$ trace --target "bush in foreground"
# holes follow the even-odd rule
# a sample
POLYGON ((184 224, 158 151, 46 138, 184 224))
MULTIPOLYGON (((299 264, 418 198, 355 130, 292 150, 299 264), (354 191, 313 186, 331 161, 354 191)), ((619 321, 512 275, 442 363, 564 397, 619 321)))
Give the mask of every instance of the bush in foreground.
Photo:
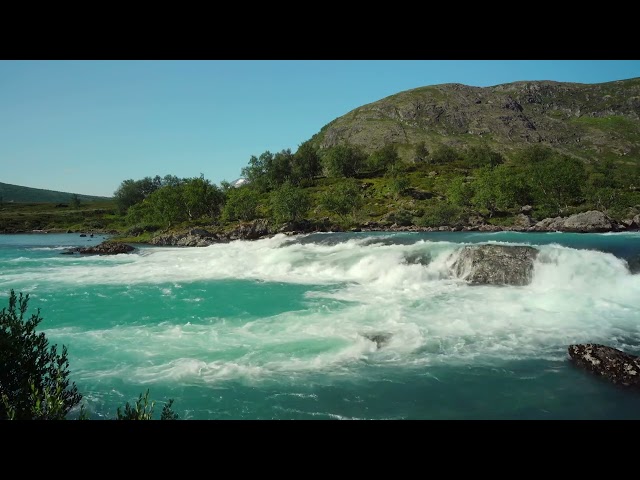
MULTIPOLYGON (((36 333, 36 329, 43 319, 39 310, 26 319, 29 295, 17 294, 11 289, 8 308, 3 308, 0 312, 0 420, 64 420, 73 408, 80 404, 82 397, 75 384, 69 380, 69 365, 67 348, 63 346, 60 354, 56 345, 50 345, 44 333, 36 333)), ((127 402, 123 412, 118 407, 117 418, 123 420, 151 420, 155 402, 148 403, 149 390, 131 407, 127 402)), ((179 418, 171 409, 174 400, 169 400, 162 410, 161 420, 174 420, 179 418)), ((80 419, 88 419, 84 404, 80 412, 80 419)))

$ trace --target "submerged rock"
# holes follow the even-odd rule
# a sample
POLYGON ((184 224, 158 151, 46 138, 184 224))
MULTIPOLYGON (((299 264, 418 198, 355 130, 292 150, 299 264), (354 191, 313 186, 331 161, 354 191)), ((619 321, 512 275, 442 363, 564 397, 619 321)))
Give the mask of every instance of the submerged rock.
POLYGON ((532 247, 524 246, 511 246, 487 244, 481 245, 466 246, 459 251, 458 256, 452 266, 453 273, 458 277, 466 280, 473 284, 512 285, 526 285, 530 283, 532 277, 534 261, 540 251, 532 247))
POLYGON ((374 333, 363 333, 362 336, 375 343, 377 348, 378 349, 387 344, 392 337, 392 333, 384 332, 378 332, 374 333))
POLYGON ((576 366, 603 377, 613 383, 627 387, 640 387, 640 357, 628 354, 617 349, 603 345, 597 344, 577 344, 568 346, 568 352, 571 359, 576 366))
POLYGON ((431 255, 427 252, 412 252, 414 253, 409 253, 404 256, 405 263, 410 264, 419 264, 424 266, 428 266, 431 261, 431 255))

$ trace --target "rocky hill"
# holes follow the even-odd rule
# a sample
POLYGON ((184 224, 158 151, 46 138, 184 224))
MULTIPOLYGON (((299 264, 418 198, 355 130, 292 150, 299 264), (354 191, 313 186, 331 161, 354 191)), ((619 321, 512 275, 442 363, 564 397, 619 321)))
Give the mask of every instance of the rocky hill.
POLYGON ((506 153, 528 145, 540 143, 589 162, 598 159, 609 158, 620 160, 640 161, 640 78, 597 84, 564 83, 551 81, 524 81, 488 87, 476 87, 459 84, 444 84, 408 90, 358 108, 327 124, 311 141, 316 147, 324 148, 347 143, 362 146, 368 153, 387 143, 397 144, 402 159, 411 160, 417 143, 424 141, 429 151, 443 144, 455 147, 487 142, 493 149, 506 153))

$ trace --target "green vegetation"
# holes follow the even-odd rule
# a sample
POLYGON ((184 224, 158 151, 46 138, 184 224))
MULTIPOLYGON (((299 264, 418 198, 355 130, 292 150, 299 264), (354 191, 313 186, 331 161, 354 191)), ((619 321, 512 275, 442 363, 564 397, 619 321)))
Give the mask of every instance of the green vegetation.
POLYGON ((310 202, 307 193, 302 189, 294 186, 289 183, 285 183, 279 189, 272 192, 271 197, 272 217, 278 223, 301 220, 303 218, 310 206, 310 202))
POLYGON ((127 226, 125 218, 118 214, 114 201, 92 202, 86 202, 82 201, 79 207, 74 207, 68 204, 36 203, 3 203, 0 207, 0 233, 30 232, 36 230, 41 230, 55 232, 65 232, 69 230, 75 232, 110 232, 126 230, 127 226))
MULTIPOLYGON (((43 320, 39 310, 26 319, 29 295, 17 294, 11 289, 8 306, 0 311, 0 420, 62 420, 68 418, 72 409, 80 404, 82 397, 74 383, 69 380, 68 349, 64 345, 60 354, 56 345, 50 345, 44 333, 36 333, 36 329, 43 320)), ((123 412, 119 406, 116 417, 121 420, 151 420, 155 402, 148 403, 149 390, 141 396, 132 408, 128 401, 123 412)), ((161 416, 162 420, 174 420, 179 418, 171 408, 174 400, 169 400, 164 406, 161 416)), ((83 404, 80 409, 78 419, 89 419, 83 404)))
POLYGON ((0 419, 63 419, 73 407, 79 404, 82 397, 74 383, 70 383, 68 368, 69 364, 67 348, 63 346, 62 351, 59 355, 55 344, 51 346, 43 333, 36 334, 35 330, 42 320, 38 311, 25 320, 29 297, 21 294, 17 297, 12 289, 10 293, 8 309, 4 307, 0 313, 0 390, 1 394, 0 419))
POLYGON ((105 197, 76 194, 21 186, 4 183, 0 182, 0 206, 4 203, 69 203, 73 195, 83 202, 104 202, 110 199, 105 197))
POLYGON ((523 205, 531 205, 533 220, 597 209, 621 221, 638 213, 640 206, 640 124, 635 116, 640 105, 640 81, 634 80, 595 85, 559 84, 552 82, 523 82, 481 89, 462 85, 441 85, 402 92, 356 109, 328 124, 295 151, 287 149, 274 153, 268 151, 250 157, 241 175, 249 182, 237 188, 224 181, 217 186, 202 176, 182 179, 171 175, 124 180, 114 193, 112 204, 90 203, 80 196, 67 198, 67 206, 9 204, 5 195, 0 203, 0 232, 42 230, 115 231, 128 241, 147 241, 159 231, 177 231, 199 225, 219 233, 255 219, 268 219, 272 226, 301 219, 337 223, 346 228, 366 221, 431 226, 468 224, 470 218, 499 225, 511 224, 523 205))
POLYGON ((338 215, 343 222, 349 219, 355 221, 357 212, 362 206, 364 202, 357 183, 353 180, 344 180, 329 186, 320 196, 319 203, 322 208, 333 214, 338 215))

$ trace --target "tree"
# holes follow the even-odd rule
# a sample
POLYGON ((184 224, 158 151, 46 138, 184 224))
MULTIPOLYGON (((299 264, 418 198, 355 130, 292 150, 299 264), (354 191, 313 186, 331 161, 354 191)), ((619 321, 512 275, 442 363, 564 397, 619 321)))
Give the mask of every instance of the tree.
POLYGON ((472 185, 466 182, 463 177, 459 176, 452 180, 447 190, 447 198, 452 204, 464 207, 470 205, 474 193, 472 185))
POLYGON ((528 170, 529 177, 534 190, 534 197, 537 205, 549 207, 554 207, 557 213, 564 211, 569 205, 577 203, 582 200, 583 189, 587 179, 586 171, 583 163, 578 159, 564 155, 555 154, 531 164, 528 170))
POLYGON ((286 183, 276 190, 271 193, 271 203, 273 219, 277 222, 299 221, 308 210, 310 206, 310 202, 307 194, 301 188, 296 187, 289 183, 286 183))
POLYGON ((228 222, 231 221, 241 220, 246 221, 253 220, 256 216, 259 199, 258 193, 254 189, 247 186, 241 186, 243 187, 233 188, 228 192, 226 201, 222 215, 223 220, 228 222))
POLYGON ((365 163, 366 155, 360 147, 349 145, 340 145, 329 148, 323 152, 322 162, 326 171, 329 176, 338 177, 355 177, 360 173, 365 163))
POLYGON ((431 155, 431 163, 438 164, 442 164, 451 163, 457 160, 460 156, 458 152, 453 148, 447 145, 439 145, 431 155))
POLYGON ((249 165, 243 168, 241 172, 242 176, 248 180, 253 188, 263 192, 276 188, 292 177, 292 169, 293 155, 290 149, 286 149, 273 155, 270 151, 266 151, 258 157, 252 156, 249 161, 249 165))
POLYGON ((348 215, 354 216, 356 212, 363 204, 363 199, 357 182, 351 180, 347 180, 335 184, 323 192, 320 198, 320 205, 330 212, 338 215, 345 221, 348 215))
POLYGON ((140 180, 136 180, 130 179, 124 180, 114 193, 114 199, 120 214, 125 214, 131 206, 142 201, 158 189, 163 185, 158 176, 153 179, 150 177, 146 177, 140 180))
POLYGON ((492 169, 489 165, 477 170, 477 176, 473 183, 473 189, 474 193, 471 199, 471 203, 478 208, 484 209, 488 210, 491 216, 497 211, 503 211, 507 209, 524 205, 531 202, 530 187, 523 173, 515 169, 505 165, 501 165, 492 169))
POLYGON ((150 205, 154 216, 150 220, 159 222, 169 227, 177 223, 184 221, 187 217, 187 213, 183 207, 182 186, 165 186, 153 192, 144 202, 150 205))
POLYGON ((392 144, 387 144, 374 152, 369 157, 369 168, 373 171, 386 171, 392 168, 400 162, 400 158, 396 146, 392 144))
POLYGON ((419 226, 428 227, 433 227, 446 226, 456 222, 459 219, 461 211, 459 207, 448 202, 442 202, 442 201, 431 205, 427 208, 423 216, 417 222, 419 226))
POLYGON ((190 178, 184 180, 181 186, 182 203, 189 219, 194 220, 206 216, 213 220, 218 216, 224 202, 224 195, 219 188, 208 180, 201 173, 200 177, 190 178))
POLYGON ((317 151, 309 141, 308 141, 301 144, 296 152, 293 156, 291 166, 291 178, 294 183, 307 182, 312 180, 322 172, 322 167, 319 155, 317 151))
POLYGON ((503 156, 486 145, 484 144, 478 146, 476 145, 469 147, 465 156, 466 161, 470 166, 475 168, 488 166, 489 167, 495 167, 505 162, 505 160, 503 156))
POLYGON ((67 349, 64 345, 59 355, 56 345, 50 345, 44 333, 36 334, 35 330, 42 320, 39 309, 26 320, 25 316, 28 306, 29 296, 21 293, 18 297, 12 289, 10 292, 8 310, 4 307, 0 313, 0 391, 1 395, 0 412, 0 419, 64 419, 71 409, 80 403, 82 396, 78 391, 76 385, 69 380, 69 366, 67 349))

